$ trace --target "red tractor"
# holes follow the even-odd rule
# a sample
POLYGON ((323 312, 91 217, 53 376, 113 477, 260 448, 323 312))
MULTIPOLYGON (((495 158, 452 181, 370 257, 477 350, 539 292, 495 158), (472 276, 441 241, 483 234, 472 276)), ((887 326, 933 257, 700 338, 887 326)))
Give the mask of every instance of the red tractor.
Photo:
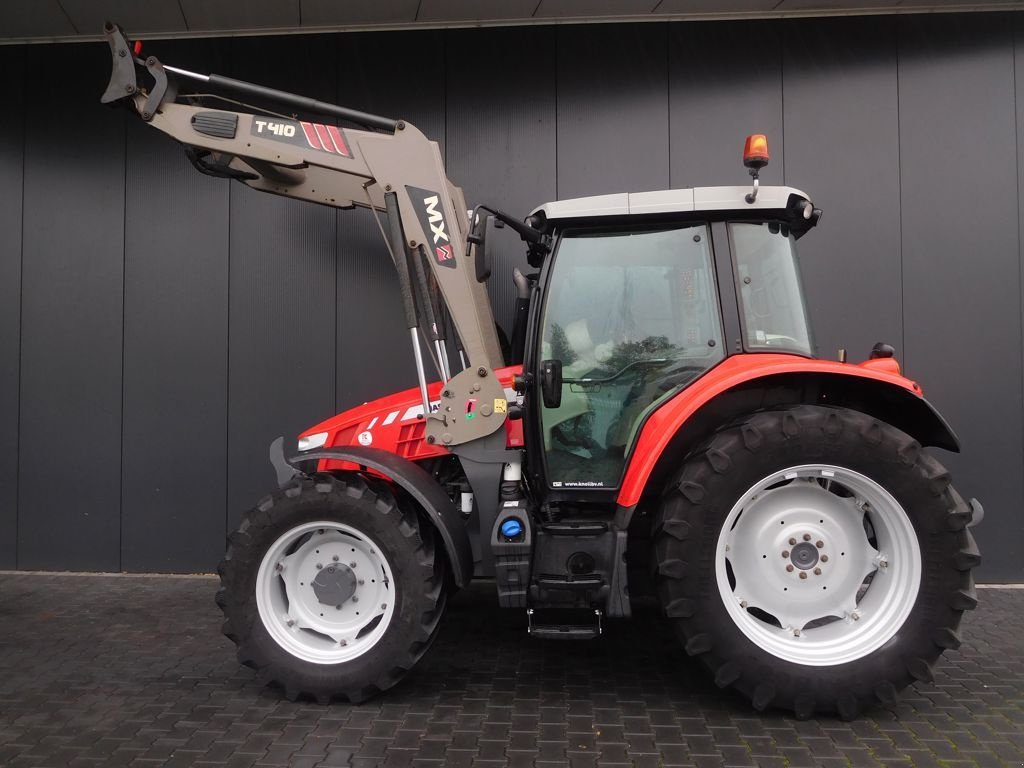
POLYGON ((294 458, 275 457, 282 487, 259 502, 230 537, 217 598, 240 658, 295 697, 364 699, 396 684, 431 646, 450 596, 475 578, 492 578, 500 606, 522 612, 529 635, 582 640, 600 635, 603 621, 629 618, 633 597, 654 592, 687 653, 703 661, 720 687, 736 687, 760 710, 777 705, 804 717, 831 711, 849 719, 874 702, 890 703, 913 680, 927 680, 941 651, 957 647, 961 614, 976 605, 971 572, 980 559, 968 526, 983 514, 977 501, 964 502, 925 445, 956 451, 959 441, 882 343, 859 365, 814 358, 794 244, 817 224, 821 213, 802 191, 757 184, 769 154, 764 136, 752 136, 743 154, 753 185, 616 194, 547 203, 522 220, 481 204, 469 213, 461 190, 446 178, 438 147, 409 124, 211 74, 202 75, 141 58, 116 25, 107 25, 114 71, 103 101, 119 103, 183 144, 199 171, 239 181, 255 189, 340 208, 372 209, 395 265, 420 386, 341 413, 302 433, 294 458), (532 275, 514 274, 519 293, 511 342, 501 343, 485 287, 491 270, 488 248, 499 229, 513 230, 524 241, 532 275), (204 97, 178 98, 176 83, 192 79, 239 97, 275 102, 324 123, 204 97))

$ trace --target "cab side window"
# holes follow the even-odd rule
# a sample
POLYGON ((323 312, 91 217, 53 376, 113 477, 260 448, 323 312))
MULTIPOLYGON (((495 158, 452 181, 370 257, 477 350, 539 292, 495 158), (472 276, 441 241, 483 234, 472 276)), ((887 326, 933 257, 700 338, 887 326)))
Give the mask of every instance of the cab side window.
POLYGON ((708 229, 704 224, 654 230, 564 234, 556 253, 543 320, 541 358, 561 361, 563 378, 561 404, 556 408, 543 408, 541 415, 549 481, 553 487, 617 488, 626 459, 639 427, 650 412, 724 357, 708 229))

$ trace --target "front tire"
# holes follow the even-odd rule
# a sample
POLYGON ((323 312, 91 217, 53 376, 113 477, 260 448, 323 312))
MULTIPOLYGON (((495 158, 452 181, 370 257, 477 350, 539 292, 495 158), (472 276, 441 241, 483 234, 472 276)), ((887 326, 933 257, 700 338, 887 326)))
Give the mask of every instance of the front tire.
POLYGON ((791 710, 801 718, 828 711, 850 719, 875 702, 892 703, 900 690, 915 680, 931 680, 933 664, 944 649, 959 647, 957 629, 963 611, 976 605, 971 570, 981 560, 967 527, 971 513, 951 485, 948 473, 909 436, 889 425, 853 410, 806 405, 752 414, 722 430, 691 455, 665 493, 654 533, 658 591, 664 610, 689 654, 701 657, 720 687, 736 687, 761 711, 771 705, 791 710))
POLYGON ((267 497, 245 515, 237 531, 230 536, 227 553, 218 570, 222 581, 216 599, 225 614, 224 634, 237 644, 239 661, 258 670, 265 681, 281 686, 290 700, 304 695, 324 703, 337 696, 357 703, 398 683, 424 653, 434 639, 445 604, 445 567, 443 557, 435 548, 432 526, 420 522, 414 508, 395 497, 383 481, 372 486, 355 473, 338 476, 325 474, 293 480, 286 488, 267 497))

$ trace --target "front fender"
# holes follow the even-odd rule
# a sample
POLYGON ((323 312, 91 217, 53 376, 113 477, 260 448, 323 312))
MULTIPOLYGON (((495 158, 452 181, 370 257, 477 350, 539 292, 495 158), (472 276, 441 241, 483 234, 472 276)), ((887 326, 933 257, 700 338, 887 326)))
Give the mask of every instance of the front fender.
POLYGON ((858 365, 812 359, 792 355, 759 353, 731 356, 665 403, 647 419, 640 431, 616 502, 626 508, 638 503, 650 478, 666 469, 665 463, 675 461, 724 424, 746 413, 765 408, 802 403, 840 406, 867 413, 904 431, 926 446, 933 446, 959 452, 959 440, 944 419, 924 397, 917 383, 899 374, 894 361, 882 368, 871 361, 858 365))
POLYGON ((459 513, 447 495, 430 474, 417 464, 401 457, 380 449, 356 446, 316 449, 302 453, 289 459, 288 463, 294 466, 309 461, 331 460, 348 462, 384 475, 407 492, 421 506, 440 536, 450 563, 455 584, 460 588, 466 586, 472 578, 473 568, 473 558, 468 536, 459 513))

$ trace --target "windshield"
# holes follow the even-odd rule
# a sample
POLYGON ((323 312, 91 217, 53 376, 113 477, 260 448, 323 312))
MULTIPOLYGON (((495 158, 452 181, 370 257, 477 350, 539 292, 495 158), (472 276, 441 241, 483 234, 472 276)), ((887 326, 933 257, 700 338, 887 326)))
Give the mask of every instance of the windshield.
POLYGON ((747 348, 777 351, 789 351, 811 356, 812 348, 797 264, 794 240, 785 227, 772 223, 733 223, 729 225, 736 263, 741 307, 743 315, 747 348))
POLYGON ((609 488, 617 486, 635 434, 649 412, 723 358, 724 352, 707 225, 699 224, 660 230, 565 233, 555 253, 544 312, 541 357, 562 362, 563 380, 561 405, 541 410, 549 481, 552 487, 609 488))

